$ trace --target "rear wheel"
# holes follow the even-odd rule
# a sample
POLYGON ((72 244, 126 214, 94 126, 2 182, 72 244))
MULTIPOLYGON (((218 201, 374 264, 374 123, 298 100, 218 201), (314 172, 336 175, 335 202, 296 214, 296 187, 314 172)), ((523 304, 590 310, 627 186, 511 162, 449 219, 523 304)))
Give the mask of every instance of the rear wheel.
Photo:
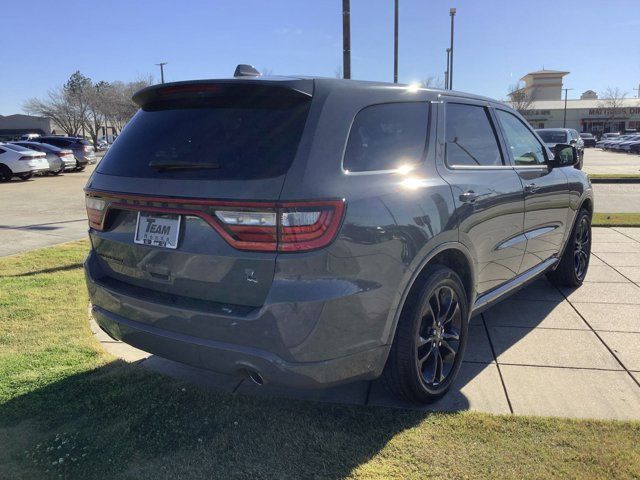
POLYGON ((79 166, 77 167, 76 167, 75 171, 81 172, 79 171, 84 171, 86 167, 84 166, 79 166))
POLYGON ((591 216, 588 210, 582 208, 577 216, 570 238, 558 266, 555 270, 548 273, 547 276, 554 284, 558 285, 578 287, 582 284, 587 273, 590 258, 591 238, 591 216))
POLYGON ((33 177, 33 173, 32 172, 28 172, 30 173, 20 174, 18 176, 21 180, 26 181, 32 178, 33 177))
POLYGON ((459 371, 467 340, 468 324, 468 307, 467 298, 461 281, 457 274, 445 266, 437 265, 430 268, 426 279, 418 295, 405 307, 399 321, 395 337, 383 375, 383 383, 396 396, 417 403, 429 403, 441 398, 450 388, 459 371))
POLYGON ((0 182, 6 182, 10 181, 13 175, 11 170, 5 165, 0 165, 0 182))

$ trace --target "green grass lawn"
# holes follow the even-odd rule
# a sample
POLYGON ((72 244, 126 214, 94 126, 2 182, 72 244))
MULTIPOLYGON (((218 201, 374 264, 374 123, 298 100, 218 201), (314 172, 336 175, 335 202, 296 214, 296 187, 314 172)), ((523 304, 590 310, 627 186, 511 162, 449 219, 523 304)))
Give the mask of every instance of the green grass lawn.
POLYGON ((608 227, 619 226, 635 226, 640 227, 640 213, 593 213, 592 224, 594 226, 608 227))
POLYGON ((27 478, 130 479, 147 478, 411 478, 445 477, 452 478, 640 478, 640 422, 580 421, 469 413, 435 414, 370 407, 341 406, 280 399, 270 399, 209 392, 116 360, 102 351, 88 329, 87 302, 81 265, 88 245, 83 241, 0 259, 0 479, 27 478))

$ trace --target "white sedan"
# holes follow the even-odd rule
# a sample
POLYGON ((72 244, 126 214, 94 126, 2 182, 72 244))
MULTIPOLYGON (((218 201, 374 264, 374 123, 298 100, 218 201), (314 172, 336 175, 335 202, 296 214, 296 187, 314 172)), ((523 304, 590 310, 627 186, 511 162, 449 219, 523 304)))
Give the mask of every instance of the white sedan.
POLYGON ((0 143, 0 181, 9 181, 14 175, 23 180, 29 180, 35 173, 46 172, 50 169, 44 153, 26 149, 22 149, 22 151, 17 151, 17 146, 8 144, 0 143))

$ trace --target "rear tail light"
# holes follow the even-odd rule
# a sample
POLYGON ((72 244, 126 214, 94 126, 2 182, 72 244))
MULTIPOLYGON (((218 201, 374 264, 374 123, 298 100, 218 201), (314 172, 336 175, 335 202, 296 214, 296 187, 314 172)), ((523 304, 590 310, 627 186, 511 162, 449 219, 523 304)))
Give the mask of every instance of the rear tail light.
MULTIPOLYGON (((140 211, 160 211, 200 217, 210 225, 234 248, 247 251, 294 252, 315 250, 326 246, 332 242, 340 228, 345 208, 344 200, 274 203, 250 202, 221 202, 200 200, 152 199, 142 196, 136 196, 134 200, 160 201, 205 207, 203 209, 169 208, 118 203, 111 205, 115 209, 126 209, 140 211)), ((86 196, 87 213, 90 226, 101 231, 104 227, 104 219, 110 205, 106 200, 93 196, 86 196)))
POLYGON ((107 202, 103 199, 95 197, 87 196, 86 195, 85 200, 88 220, 89 222, 89 226, 98 230, 102 230, 103 228, 104 218, 106 211, 107 202))

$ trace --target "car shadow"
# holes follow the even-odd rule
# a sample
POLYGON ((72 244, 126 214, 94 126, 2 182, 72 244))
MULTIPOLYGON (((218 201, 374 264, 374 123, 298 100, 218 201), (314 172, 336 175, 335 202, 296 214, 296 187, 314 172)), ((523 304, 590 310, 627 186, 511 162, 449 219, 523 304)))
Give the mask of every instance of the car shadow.
POLYGON ((154 373, 135 364, 116 361, 100 368, 68 377, 12 399, 0 405, 0 439, 8 439, 7 432, 19 433, 14 440, 19 450, 14 455, 35 478, 51 477, 72 478, 105 478, 111 476, 138 478, 164 477, 223 478, 237 477, 266 478, 343 478, 380 452, 394 436, 417 425, 429 416, 427 412, 331 404, 209 391, 154 373), (175 470, 187 465, 188 471, 175 470))

